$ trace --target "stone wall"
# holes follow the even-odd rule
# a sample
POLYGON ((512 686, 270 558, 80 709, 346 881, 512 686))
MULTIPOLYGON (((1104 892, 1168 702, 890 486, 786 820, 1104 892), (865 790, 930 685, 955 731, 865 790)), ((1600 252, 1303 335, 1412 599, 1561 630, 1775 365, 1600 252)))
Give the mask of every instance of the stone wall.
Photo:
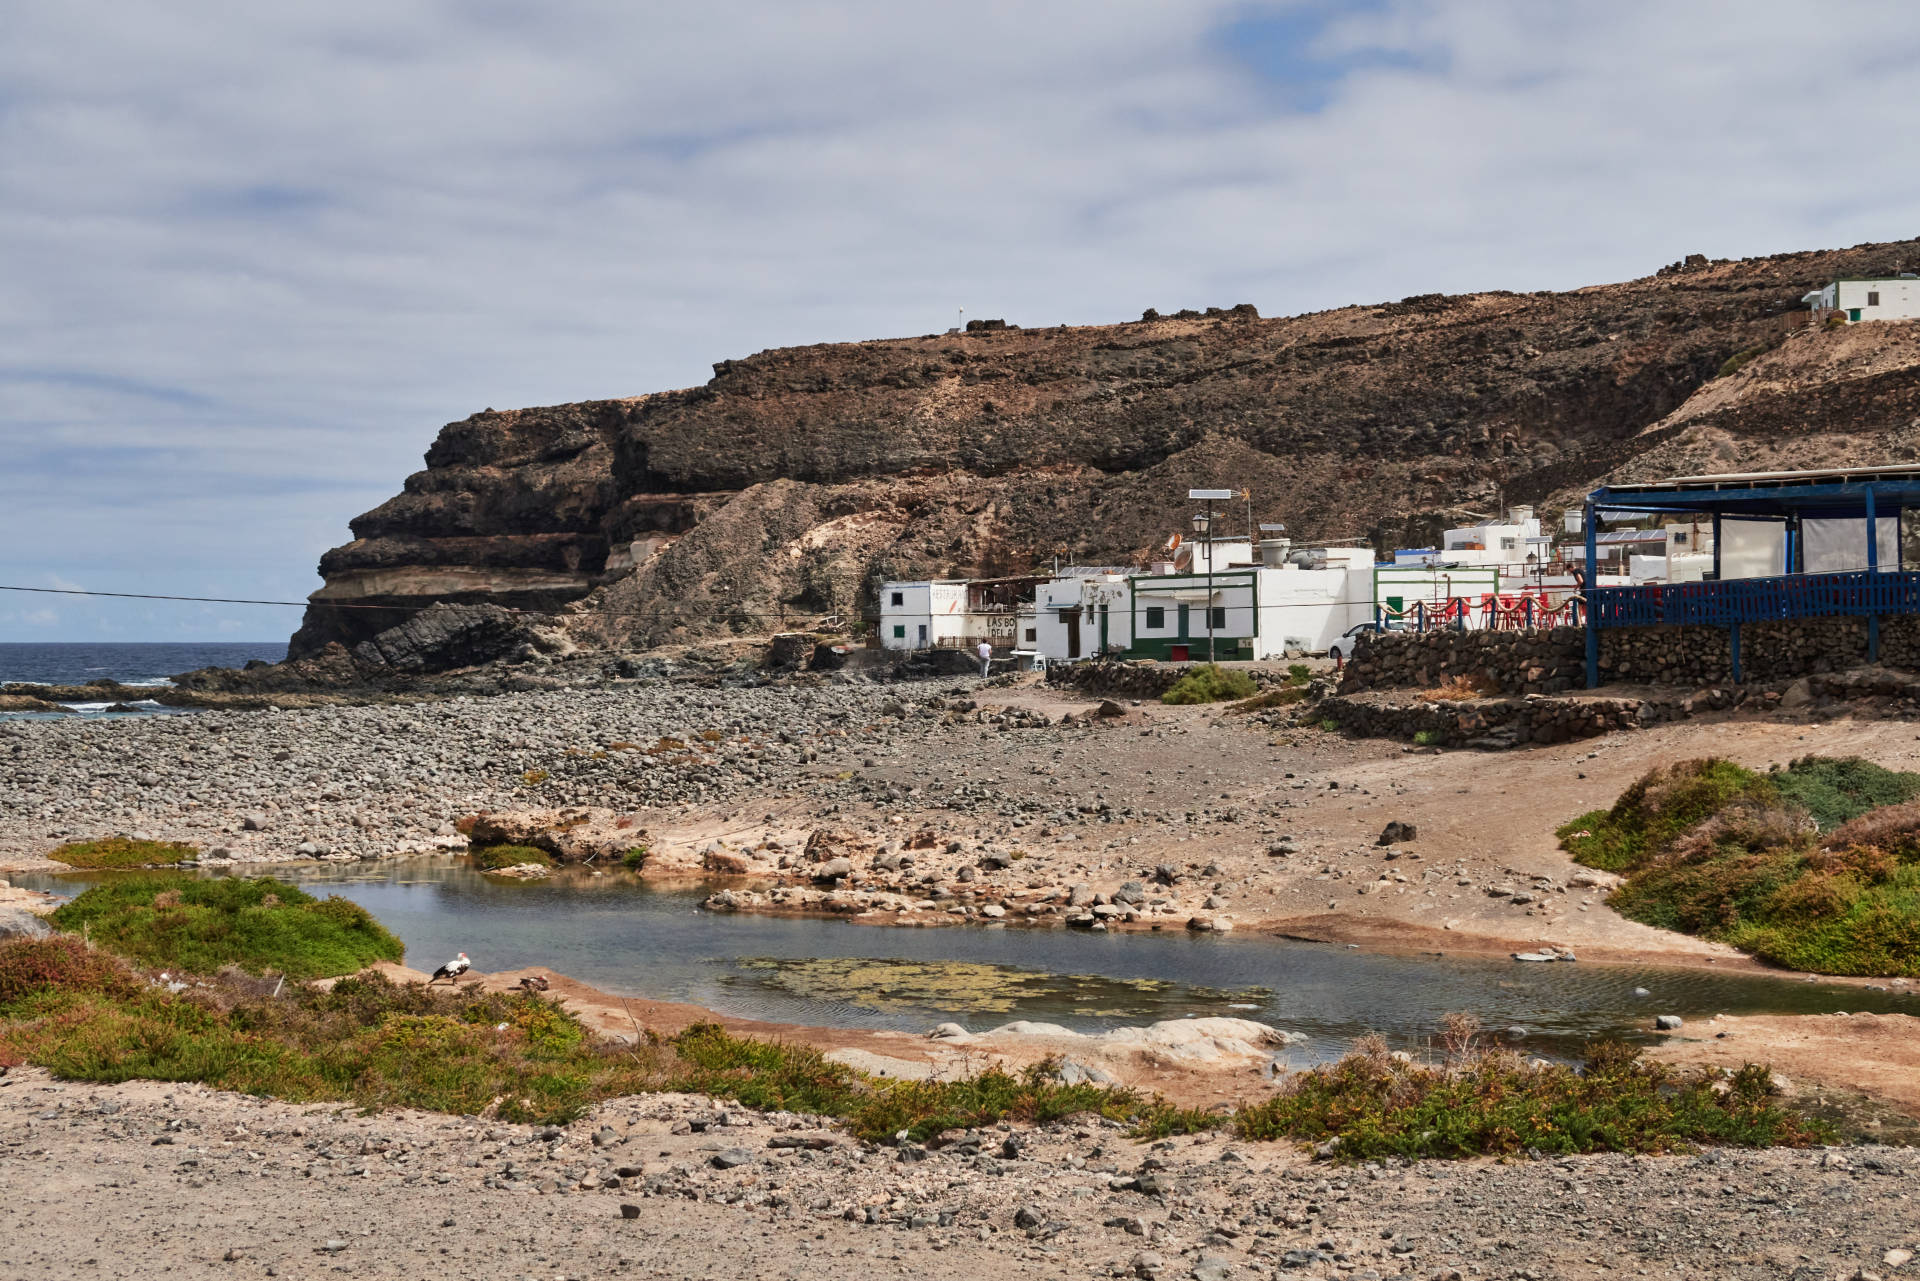
MULTIPOLYGON (((1047 673, 1048 684, 1074 689, 1084 694, 1139 699, 1157 699, 1190 670, 1191 664, 1119 661, 1091 661, 1050 667, 1047 673)), ((1287 676, 1285 665, 1267 667, 1239 664, 1222 664, 1230 670, 1244 671, 1262 688, 1284 682, 1287 676)))
POLYGON ((1340 687, 1342 693, 1391 688, 1433 688, 1453 677, 1467 677, 1483 682, 1490 691, 1511 695, 1563 692, 1584 687, 1584 632, 1576 627, 1525 631, 1443 631, 1420 633, 1362 633, 1352 661, 1346 667, 1340 687))
POLYGON ((1379 696, 1337 696, 1326 699, 1306 714, 1324 726, 1360 737, 1385 737, 1434 746, 1501 749, 1530 744, 1548 744, 1588 738, 1686 716, 1694 711, 1731 706, 1735 698, 1722 690, 1704 700, 1616 698, 1577 698, 1533 696, 1458 701, 1397 701, 1379 696))
MULTIPOLYGON (((1400 688, 1430 689, 1455 676, 1476 679, 1491 692, 1507 695, 1561 693, 1585 688, 1585 634, 1579 627, 1525 632, 1463 631, 1363 634, 1339 689, 1344 693, 1400 688)), ((1600 632, 1599 668, 1602 683, 1697 687, 1732 681, 1729 633, 1709 625, 1605 629, 1600 632)), ((1857 617, 1829 617, 1748 624, 1742 627, 1742 678, 1748 682, 1785 680, 1846 670, 1867 664, 1867 620, 1857 617)), ((1882 619, 1880 661, 1883 666, 1920 671, 1920 617, 1882 619)))

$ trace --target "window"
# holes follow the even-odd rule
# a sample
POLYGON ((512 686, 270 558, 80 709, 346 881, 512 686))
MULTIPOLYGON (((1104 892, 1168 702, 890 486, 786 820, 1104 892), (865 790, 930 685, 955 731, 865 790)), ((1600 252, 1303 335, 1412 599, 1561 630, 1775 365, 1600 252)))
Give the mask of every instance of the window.
POLYGON ((1211 611, 1212 618, 1211 625, 1215 631, 1223 630, 1226 626, 1226 607, 1213 607, 1211 611))
POLYGON ((1503 537, 1501 540, 1501 549, 1509 551, 1516 550, 1517 546, 1516 540, 1511 537, 1503 537))
POLYGON ((1165 625, 1165 607, 1148 607, 1145 611, 1145 619, 1144 626, 1149 629, 1163 629, 1165 625))
POLYGON ((1036 642, 1036 628, 1027 628, 1024 633, 1026 643, 1031 644, 1036 642))
POLYGON ((1675 545, 1685 547, 1688 543, 1688 533, 1684 531, 1676 531, 1673 536, 1675 545))
POLYGON ((1866 299, 1866 306, 1876 306, 1880 305, 1880 296, 1878 291, 1868 291, 1866 299))
POLYGON ((891 595, 891 605, 898 608, 904 604, 904 592, 893 592, 891 595))
POLYGON ((904 625, 894 625, 893 630, 893 637, 897 639, 904 639, 906 635, 906 630, 904 625))

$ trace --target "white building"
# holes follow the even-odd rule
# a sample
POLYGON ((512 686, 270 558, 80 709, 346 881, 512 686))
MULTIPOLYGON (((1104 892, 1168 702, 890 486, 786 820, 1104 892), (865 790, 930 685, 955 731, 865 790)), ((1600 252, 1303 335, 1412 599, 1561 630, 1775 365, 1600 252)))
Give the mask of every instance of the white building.
POLYGON ((1819 319, 1830 313, 1843 314, 1849 322, 1920 319, 1920 276, 1905 273, 1895 277, 1837 280, 1820 290, 1811 292, 1803 297, 1819 319))
POLYGON ((1182 550, 1178 569, 1146 575, 1110 570, 1072 571, 1040 586, 1036 599, 1034 648, 1050 662, 1073 661, 1105 652, 1166 661, 1205 661, 1210 647, 1219 661, 1265 660, 1295 654, 1322 652, 1349 627, 1373 617, 1373 552, 1367 547, 1293 548, 1285 539, 1263 541, 1256 553, 1248 540, 1226 540, 1182 550))
POLYGON ((1017 614, 1030 603, 1032 590, 1043 579, 1035 575, 1006 578, 968 580, 898 581, 883 583, 879 598, 879 636, 883 649, 916 650, 940 647, 972 649, 983 639, 1001 649, 1020 647, 1017 614))
POLYGON ((882 648, 893 650, 914 650, 931 648, 943 644, 958 646, 967 639, 969 616, 966 611, 967 585, 964 581, 885 582, 880 593, 880 636, 882 648))

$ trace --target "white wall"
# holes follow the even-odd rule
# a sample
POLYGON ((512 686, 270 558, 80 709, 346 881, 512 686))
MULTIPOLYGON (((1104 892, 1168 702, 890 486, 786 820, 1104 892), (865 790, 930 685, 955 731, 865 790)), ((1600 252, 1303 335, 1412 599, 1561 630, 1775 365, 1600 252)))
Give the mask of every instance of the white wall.
POLYGON ((880 632, 882 647, 891 650, 912 650, 932 647, 944 641, 963 643, 981 630, 967 613, 967 588, 965 582, 885 582, 880 589, 880 632))
POLYGON ((1130 593, 1127 578, 1118 574, 1059 577, 1041 585, 1036 592, 1036 607, 1031 625, 1037 634, 1033 644, 1026 643, 1023 630, 1019 647, 1036 649, 1051 662, 1078 660, 1095 656, 1101 644, 1101 627, 1104 616, 1107 646, 1124 648, 1131 645, 1130 593), (1068 622, 1068 615, 1077 621, 1077 626, 1068 622), (1078 645, 1073 644, 1077 630, 1078 645))
POLYGON ((1837 302, 1832 305, 1851 314, 1852 310, 1860 309, 1860 321, 1913 319, 1920 318, 1920 279, 1890 279, 1837 282, 1837 302), (1869 302, 1869 298, 1877 295, 1877 302, 1869 302))

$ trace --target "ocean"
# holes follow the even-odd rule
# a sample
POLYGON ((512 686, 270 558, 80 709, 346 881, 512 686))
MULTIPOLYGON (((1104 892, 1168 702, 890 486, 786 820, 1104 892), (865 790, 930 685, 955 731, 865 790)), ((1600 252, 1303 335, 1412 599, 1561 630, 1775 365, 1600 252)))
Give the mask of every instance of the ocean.
POLYGON ((287 653, 286 641, 151 643, 0 643, 0 683, 79 684, 106 678, 132 685, 166 685, 170 676, 208 666, 241 667, 249 660, 282 661, 287 653))

